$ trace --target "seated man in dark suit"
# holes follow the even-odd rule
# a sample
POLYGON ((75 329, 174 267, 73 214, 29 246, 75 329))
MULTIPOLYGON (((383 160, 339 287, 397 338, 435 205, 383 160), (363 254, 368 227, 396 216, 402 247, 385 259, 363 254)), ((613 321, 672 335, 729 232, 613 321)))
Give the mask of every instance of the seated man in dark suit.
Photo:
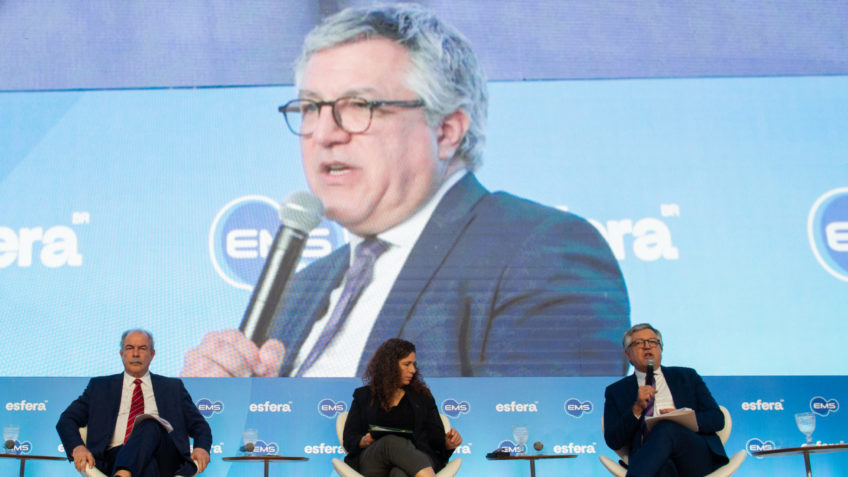
POLYGON ((150 374, 149 367, 155 353, 153 338, 149 332, 137 329, 122 334, 120 354, 126 371, 121 374, 92 378, 84 392, 61 415, 56 427, 69 459, 73 461, 78 471, 95 466, 107 475, 145 477, 182 475, 187 476, 203 471, 210 461, 209 450, 212 442, 211 429, 196 407, 181 380, 150 374), (138 415, 153 415, 165 420, 174 428, 169 433, 156 419, 135 420, 138 415), (78 428, 88 426, 86 444, 81 437, 78 428), (194 451, 189 450, 189 436, 194 437, 194 451))
POLYGON ((623 338, 624 353, 635 369, 635 373, 616 382, 605 389, 604 435, 607 445, 615 450, 629 446, 629 465, 627 475, 635 477, 670 476, 703 476, 729 461, 717 433, 724 425, 724 416, 701 377, 691 368, 660 366, 663 346, 661 333, 649 324, 637 324, 626 332, 623 338), (694 432, 679 424, 669 421, 660 421, 648 432, 644 429, 645 417, 662 414, 684 407, 694 409, 698 430, 694 432), (653 370, 653 386, 646 374, 650 363, 653 370))

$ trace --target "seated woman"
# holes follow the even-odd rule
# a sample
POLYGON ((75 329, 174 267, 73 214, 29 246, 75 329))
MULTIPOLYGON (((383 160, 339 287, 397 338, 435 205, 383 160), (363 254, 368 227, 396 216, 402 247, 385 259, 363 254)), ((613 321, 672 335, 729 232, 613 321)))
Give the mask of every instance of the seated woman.
POLYGON ((462 441, 460 434, 453 428, 446 434, 435 401, 429 389, 420 377, 416 367, 415 346, 410 342, 400 339, 390 339, 383 343, 377 350, 367 366, 363 380, 367 385, 356 389, 343 433, 343 444, 348 453, 344 460, 349 465, 367 477, 433 477, 437 471, 445 466, 454 450, 462 441), (372 426, 412 431, 408 433, 371 432, 372 426))

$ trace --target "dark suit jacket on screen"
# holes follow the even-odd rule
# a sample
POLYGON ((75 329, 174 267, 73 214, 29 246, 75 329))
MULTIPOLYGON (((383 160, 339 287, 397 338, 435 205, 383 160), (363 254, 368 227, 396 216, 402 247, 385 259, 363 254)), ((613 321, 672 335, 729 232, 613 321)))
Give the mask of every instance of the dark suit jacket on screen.
MULTIPOLYGON (((629 327, 629 302, 620 269, 606 242, 594 227, 582 218, 504 193, 489 193, 471 173, 446 192, 411 252, 385 302, 368 339, 356 373, 361 376, 375 349, 387 339, 397 337, 416 343, 418 360, 426 376, 540 376, 621 375, 625 367, 619 344, 620 337, 629 327)), ((268 335, 283 341, 287 351, 281 375, 289 375, 295 359, 314 322, 327 311, 330 292, 339 285, 349 264, 349 246, 345 246, 299 272, 291 281, 268 335)))
MULTIPOLYGON (((698 435, 703 438, 714 455, 726 458, 724 447, 716 434, 724 425, 724 416, 703 380, 694 369, 682 367, 668 367, 662 366, 662 373, 669 388, 676 408, 688 407, 695 411, 699 430, 698 435)), ((607 387, 605 393, 604 424, 604 435, 607 445, 615 451, 629 445, 631 455, 641 446, 641 433, 640 420, 633 415, 632 407, 636 399, 638 387, 636 376, 634 374, 621 379, 607 387)))
MULTIPOLYGON (((412 407, 414 416, 413 435, 412 441, 417 449, 430 456, 436 472, 443 468, 454 451, 446 449, 445 432, 434 398, 430 396, 419 395, 412 392, 407 392, 406 396, 412 407)), ((343 434, 343 444, 348 453, 345 458, 345 462, 358 470, 359 453, 363 450, 359 446, 359 442, 364 435, 368 433, 369 424, 375 424, 379 403, 371 404, 371 391, 367 385, 354 390, 353 399, 343 434)))
MULTIPOLYGON (((120 374, 92 378, 82 395, 69 405, 61 415, 56 427, 66 452, 70 461, 73 448, 83 444, 78 428, 87 426, 87 447, 99 463, 103 460, 114 431, 119 410, 124 374, 120 374)), ((180 453, 190 461, 189 435, 194 438, 194 446, 204 449, 208 452, 211 448, 212 438, 210 427, 195 405, 180 379, 159 376, 150 374, 159 416, 168 421, 175 429, 169 434, 180 453)))

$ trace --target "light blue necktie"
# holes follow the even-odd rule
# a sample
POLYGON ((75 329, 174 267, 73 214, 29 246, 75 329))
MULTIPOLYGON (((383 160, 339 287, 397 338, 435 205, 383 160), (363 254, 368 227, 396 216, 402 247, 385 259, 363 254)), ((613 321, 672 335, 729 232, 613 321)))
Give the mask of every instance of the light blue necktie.
POLYGON ((353 262, 345 275, 345 285, 338 301, 323 331, 308 355, 296 372, 295 376, 300 377, 314 364, 338 332, 365 287, 371 282, 374 264, 378 257, 389 248, 389 244, 375 237, 369 237, 356 247, 353 262))

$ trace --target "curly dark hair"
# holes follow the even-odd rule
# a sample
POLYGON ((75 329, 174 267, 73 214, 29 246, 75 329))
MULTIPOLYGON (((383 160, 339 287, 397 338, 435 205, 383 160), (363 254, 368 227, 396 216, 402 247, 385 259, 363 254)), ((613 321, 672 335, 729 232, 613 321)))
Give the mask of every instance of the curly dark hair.
MULTIPOLYGON (((400 387, 401 377, 399 362, 415 351, 415 346, 411 342, 393 337, 381 344, 370 360, 363 376, 363 382, 370 387, 372 404, 376 400, 386 412, 390 410, 390 402, 396 390, 400 387)), ((417 394, 432 396, 431 392, 421 377, 418 368, 411 381, 405 388, 417 394)))

